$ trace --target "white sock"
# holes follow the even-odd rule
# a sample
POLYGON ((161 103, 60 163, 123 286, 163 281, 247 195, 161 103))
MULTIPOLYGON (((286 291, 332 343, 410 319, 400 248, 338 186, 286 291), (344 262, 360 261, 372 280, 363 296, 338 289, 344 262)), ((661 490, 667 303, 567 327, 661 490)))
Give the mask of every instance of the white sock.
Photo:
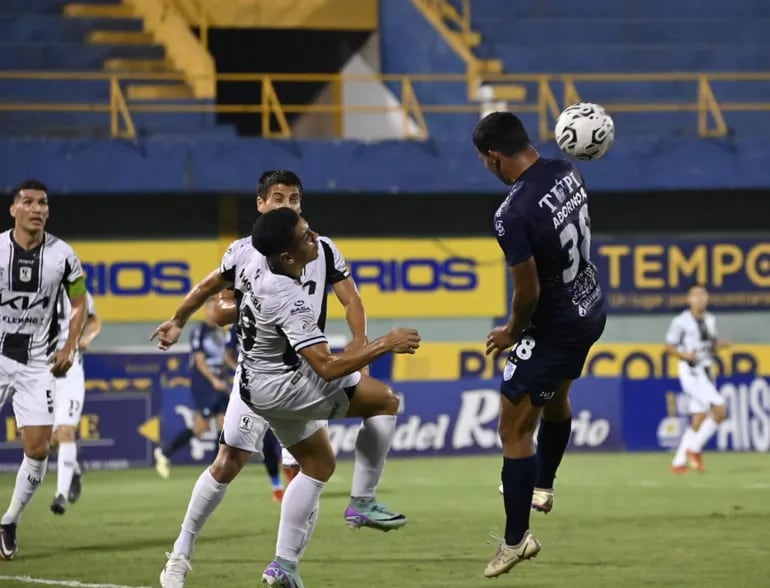
POLYGON ((12 524, 18 521, 23 510, 27 505, 39 487, 45 475, 47 464, 47 458, 41 461, 33 459, 25 455, 17 473, 16 481, 11 501, 8 509, 0 520, 0 524, 12 524))
POLYGON ((320 507, 320 501, 318 501, 310 515, 308 523, 308 528, 299 550, 298 556, 300 560, 303 557, 305 550, 313 535, 317 524, 320 507))
POLYGON ((397 417, 393 415, 381 415, 364 419, 358 433, 355 449, 355 460, 352 484, 351 496, 355 498, 373 499, 375 494, 394 435, 397 417))
POLYGON ((282 501, 281 511, 276 548, 276 557, 291 562, 298 562, 301 555, 310 539, 311 525, 311 517, 318 504, 320 496, 326 484, 310 477, 301 472, 288 485, 282 501))
POLYGON ((67 498, 77 462, 77 447, 75 442, 65 442, 60 444, 58 449, 57 470, 57 495, 62 495, 67 498))
POLYGON ((678 467, 685 466, 687 462, 686 451, 689 448, 696 433, 691 427, 688 427, 682 437, 672 463, 672 467, 678 467))
POLYGON ((199 477, 194 487, 182 525, 180 533, 173 547, 173 552, 191 558, 196 537, 203 527, 209 517, 221 502, 224 497, 228 484, 217 482, 207 468, 199 477))
POLYGON ((705 420, 701 424, 690 444, 689 449, 696 453, 700 453, 709 440, 715 433, 717 429, 717 425, 711 416, 707 416, 705 420))
POLYGON ((74 474, 77 475, 81 475, 82 473, 81 467, 79 461, 78 463, 77 458, 75 463, 74 474))

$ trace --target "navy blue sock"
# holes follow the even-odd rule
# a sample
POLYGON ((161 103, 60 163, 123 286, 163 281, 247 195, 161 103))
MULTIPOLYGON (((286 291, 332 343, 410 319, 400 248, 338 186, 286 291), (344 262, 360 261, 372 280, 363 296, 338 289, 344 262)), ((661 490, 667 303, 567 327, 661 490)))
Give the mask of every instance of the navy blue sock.
POLYGON ((179 449, 189 443, 190 439, 194 436, 192 429, 186 429, 177 434, 177 435, 168 446, 164 447, 162 451, 165 456, 169 458, 179 449))
POLYGON ((514 459, 504 457, 501 477, 504 491, 504 501, 506 516, 505 542, 509 545, 518 545, 521 541, 525 532, 529 529, 530 513, 533 492, 537 471, 536 456, 514 459))
POLYGON ((272 484, 274 488, 280 486, 280 477, 279 470, 281 454, 281 446, 272 429, 268 429, 263 440, 263 449, 264 463, 272 484))
POLYGON ((539 488, 552 489, 557 471, 570 439, 572 417, 562 421, 551 421, 541 420, 538 436, 537 457, 537 480, 535 486, 539 488))

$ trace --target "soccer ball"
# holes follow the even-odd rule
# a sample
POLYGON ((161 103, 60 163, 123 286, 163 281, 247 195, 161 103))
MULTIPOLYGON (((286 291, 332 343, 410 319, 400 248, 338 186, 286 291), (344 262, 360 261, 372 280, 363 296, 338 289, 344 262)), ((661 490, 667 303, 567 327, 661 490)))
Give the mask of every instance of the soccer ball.
POLYGON ((567 107, 560 115, 555 126, 555 138, 560 149, 566 154, 579 160, 591 160, 603 157, 613 144, 615 135, 614 122, 601 106, 591 103, 579 103, 567 107))

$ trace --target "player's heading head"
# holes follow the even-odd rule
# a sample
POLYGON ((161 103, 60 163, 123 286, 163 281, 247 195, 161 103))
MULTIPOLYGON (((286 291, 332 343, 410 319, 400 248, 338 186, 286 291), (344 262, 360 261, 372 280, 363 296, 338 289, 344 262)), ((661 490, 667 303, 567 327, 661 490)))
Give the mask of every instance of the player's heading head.
POLYGON ((692 283, 687 290, 687 303, 692 313, 698 315, 704 313, 707 308, 709 299, 709 293, 707 287, 701 283, 692 283))
POLYGON ((282 273, 298 278, 307 263, 317 258, 318 254, 317 234, 309 228, 307 221, 291 208, 282 207, 267 212, 259 217, 255 223, 252 234, 252 245, 269 260, 272 269, 278 273, 282 273))
POLYGON ((30 179, 22 182, 15 187, 12 192, 12 201, 10 207, 10 213, 15 221, 15 228, 30 233, 42 232, 49 216, 48 195, 48 188, 40 181, 30 179))
POLYGON ((519 118, 510 112, 493 112, 484 117, 476 126, 473 133, 473 143, 486 167, 503 182, 510 184, 540 156, 532 146, 527 131, 519 118))
POLYGON ((301 214, 301 203, 303 188, 300 178, 293 172, 289 170, 267 170, 260 176, 257 188, 257 209, 261 214, 282 207, 287 207, 301 214))

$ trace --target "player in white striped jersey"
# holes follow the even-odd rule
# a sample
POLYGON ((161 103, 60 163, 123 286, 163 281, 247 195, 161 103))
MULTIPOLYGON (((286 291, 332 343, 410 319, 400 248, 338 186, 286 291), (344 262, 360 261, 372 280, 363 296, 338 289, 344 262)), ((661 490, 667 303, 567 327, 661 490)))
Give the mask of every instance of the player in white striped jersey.
MULTIPOLYGON (((161 575, 161 585, 165 588, 182 588, 188 573, 195 540, 208 518, 222 500, 230 482, 236 477, 254 453, 261 454, 267 425, 264 420, 254 414, 241 398, 237 379, 233 385, 237 393, 230 395, 219 450, 213 464, 203 472, 194 487, 178 538, 161 575)), ((348 271, 344 257, 330 239, 322 238, 318 258, 307 265, 303 277, 319 326, 323 329, 325 325, 327 292, 330 286, 344 308, 352 339, 347 349, 360 348, 367 343, 365 310, 354 281, 348 271)), ((259 181, 256 203, 259 213, 285 207, 300 212, 303 188, 299 177, 287 170, 271 170, 262 174, 259 181)), ((218 272, 232 288, 240 269, 254 256, 261 256, 251 245, 251 236, 232 242, 224 256, 218 272)), ((221 326, 237 322, 237 315, 233 290, 223 290, 218 299, 217 320, 221 326)), ((195 287, 200 299, 206 299, 210 292, 201 284, 195 287)), ((239 334, 237 348, 241 350, 242 338, 239 334)), ((317 508, 311 521, 317 520, 317 508)), ((266 466, 268 459, 274 457, 265 455, 266 466)))
MULTIPOLYGON (((101 331, 101 322, 96 312, 93 297, 86 291, 86 324, 77 344, 77 351, 72 365, 65 375, 56 379, 54 411, 54 425, 51 445, 57 452, 57 489, 50 508, 53 513, 61 515, 65 513, 68 503, 75 503, 80 497, 82 472, 78 462, 76 438, 76 433, 82 413, 85 397, 85 377, 83 369, 83 353, 101 331)), ((62 292, 59 298, 57 311, 60 329, 58 350, 64 348, 69 337, 71 305, 66 293, 62 292)))
POLYGON ((730 341, 718 339, 715 316, 707 311, 708 292, 705 286, 697 284, 690 286, 687 295, 688 308, 673 319, 666 336, 666 352, 679 358, 679 377, 683 392, 689 397, 691 424, 683 435, 672 463, 672 472, 685 474, 688 465, 698 471, 703 471, 702 450, 716 431, 718 424, 726 418, 725 400, 719 393, 714 384, 713 366, 714 354, 719 350, 730 346, 730 341))
MULTIPOLYGON (((335 459, 326 428, 326 419, 360 417, 364 419, 357 440, 351 499, 344 518, 352 527, 369 526, 384 530, 399 528, 406 523, 406 517, 389 510, 375 499, 376 490, 395 430, 398 397, 382 382, 361 374, 359 370, 387 352, 414 353, 420 342, 418 331, 410 329, 395 329, 358 350, 332 354, 325 337, 316 324, 316 319, 300 280, 306 265, 318 256, 317 236, 297 213, 285 207, 265 213, 255 223, 252 242, 264 257, 253 256, 235 277, 235 291, 243 296, 239 309, 239 323, 243 340, 238 379, 238 393, 255 414, 267 419, 278 437, 300 463, 301 471, 289 486, 283 499, 275 558, 262 574, 263 583, 290 588, 303 586, 298 571, 299 560, 309 540, 312 513, 316 510, 319 497, 334 469, 335 459)), ((162 325, 156 331, 163 349, 177 341, 186 313, 162 325)))
POLYGON ((14 221, 14 228, 0 234, 0 321, 2 328, 0 339, 0 405, 11 399, 24 453, 9 506, 0 520, 0 558, 13 560, 18 550, 16 531, 20 515, 40 485, 46 471, 54 414, 54 378, 65 375, 74 361, 79 336, 84 326, 86 310, 85 283, 79 259, 67 243, 44 231, 49 216, 48 191, 45 184, 29 179, 14 190, 10 211, 14 221), (59 328, 56 312, 57 298, 62 294, 62 286, 71 303, 70 334, 64 346, 57 351, 59 328))

